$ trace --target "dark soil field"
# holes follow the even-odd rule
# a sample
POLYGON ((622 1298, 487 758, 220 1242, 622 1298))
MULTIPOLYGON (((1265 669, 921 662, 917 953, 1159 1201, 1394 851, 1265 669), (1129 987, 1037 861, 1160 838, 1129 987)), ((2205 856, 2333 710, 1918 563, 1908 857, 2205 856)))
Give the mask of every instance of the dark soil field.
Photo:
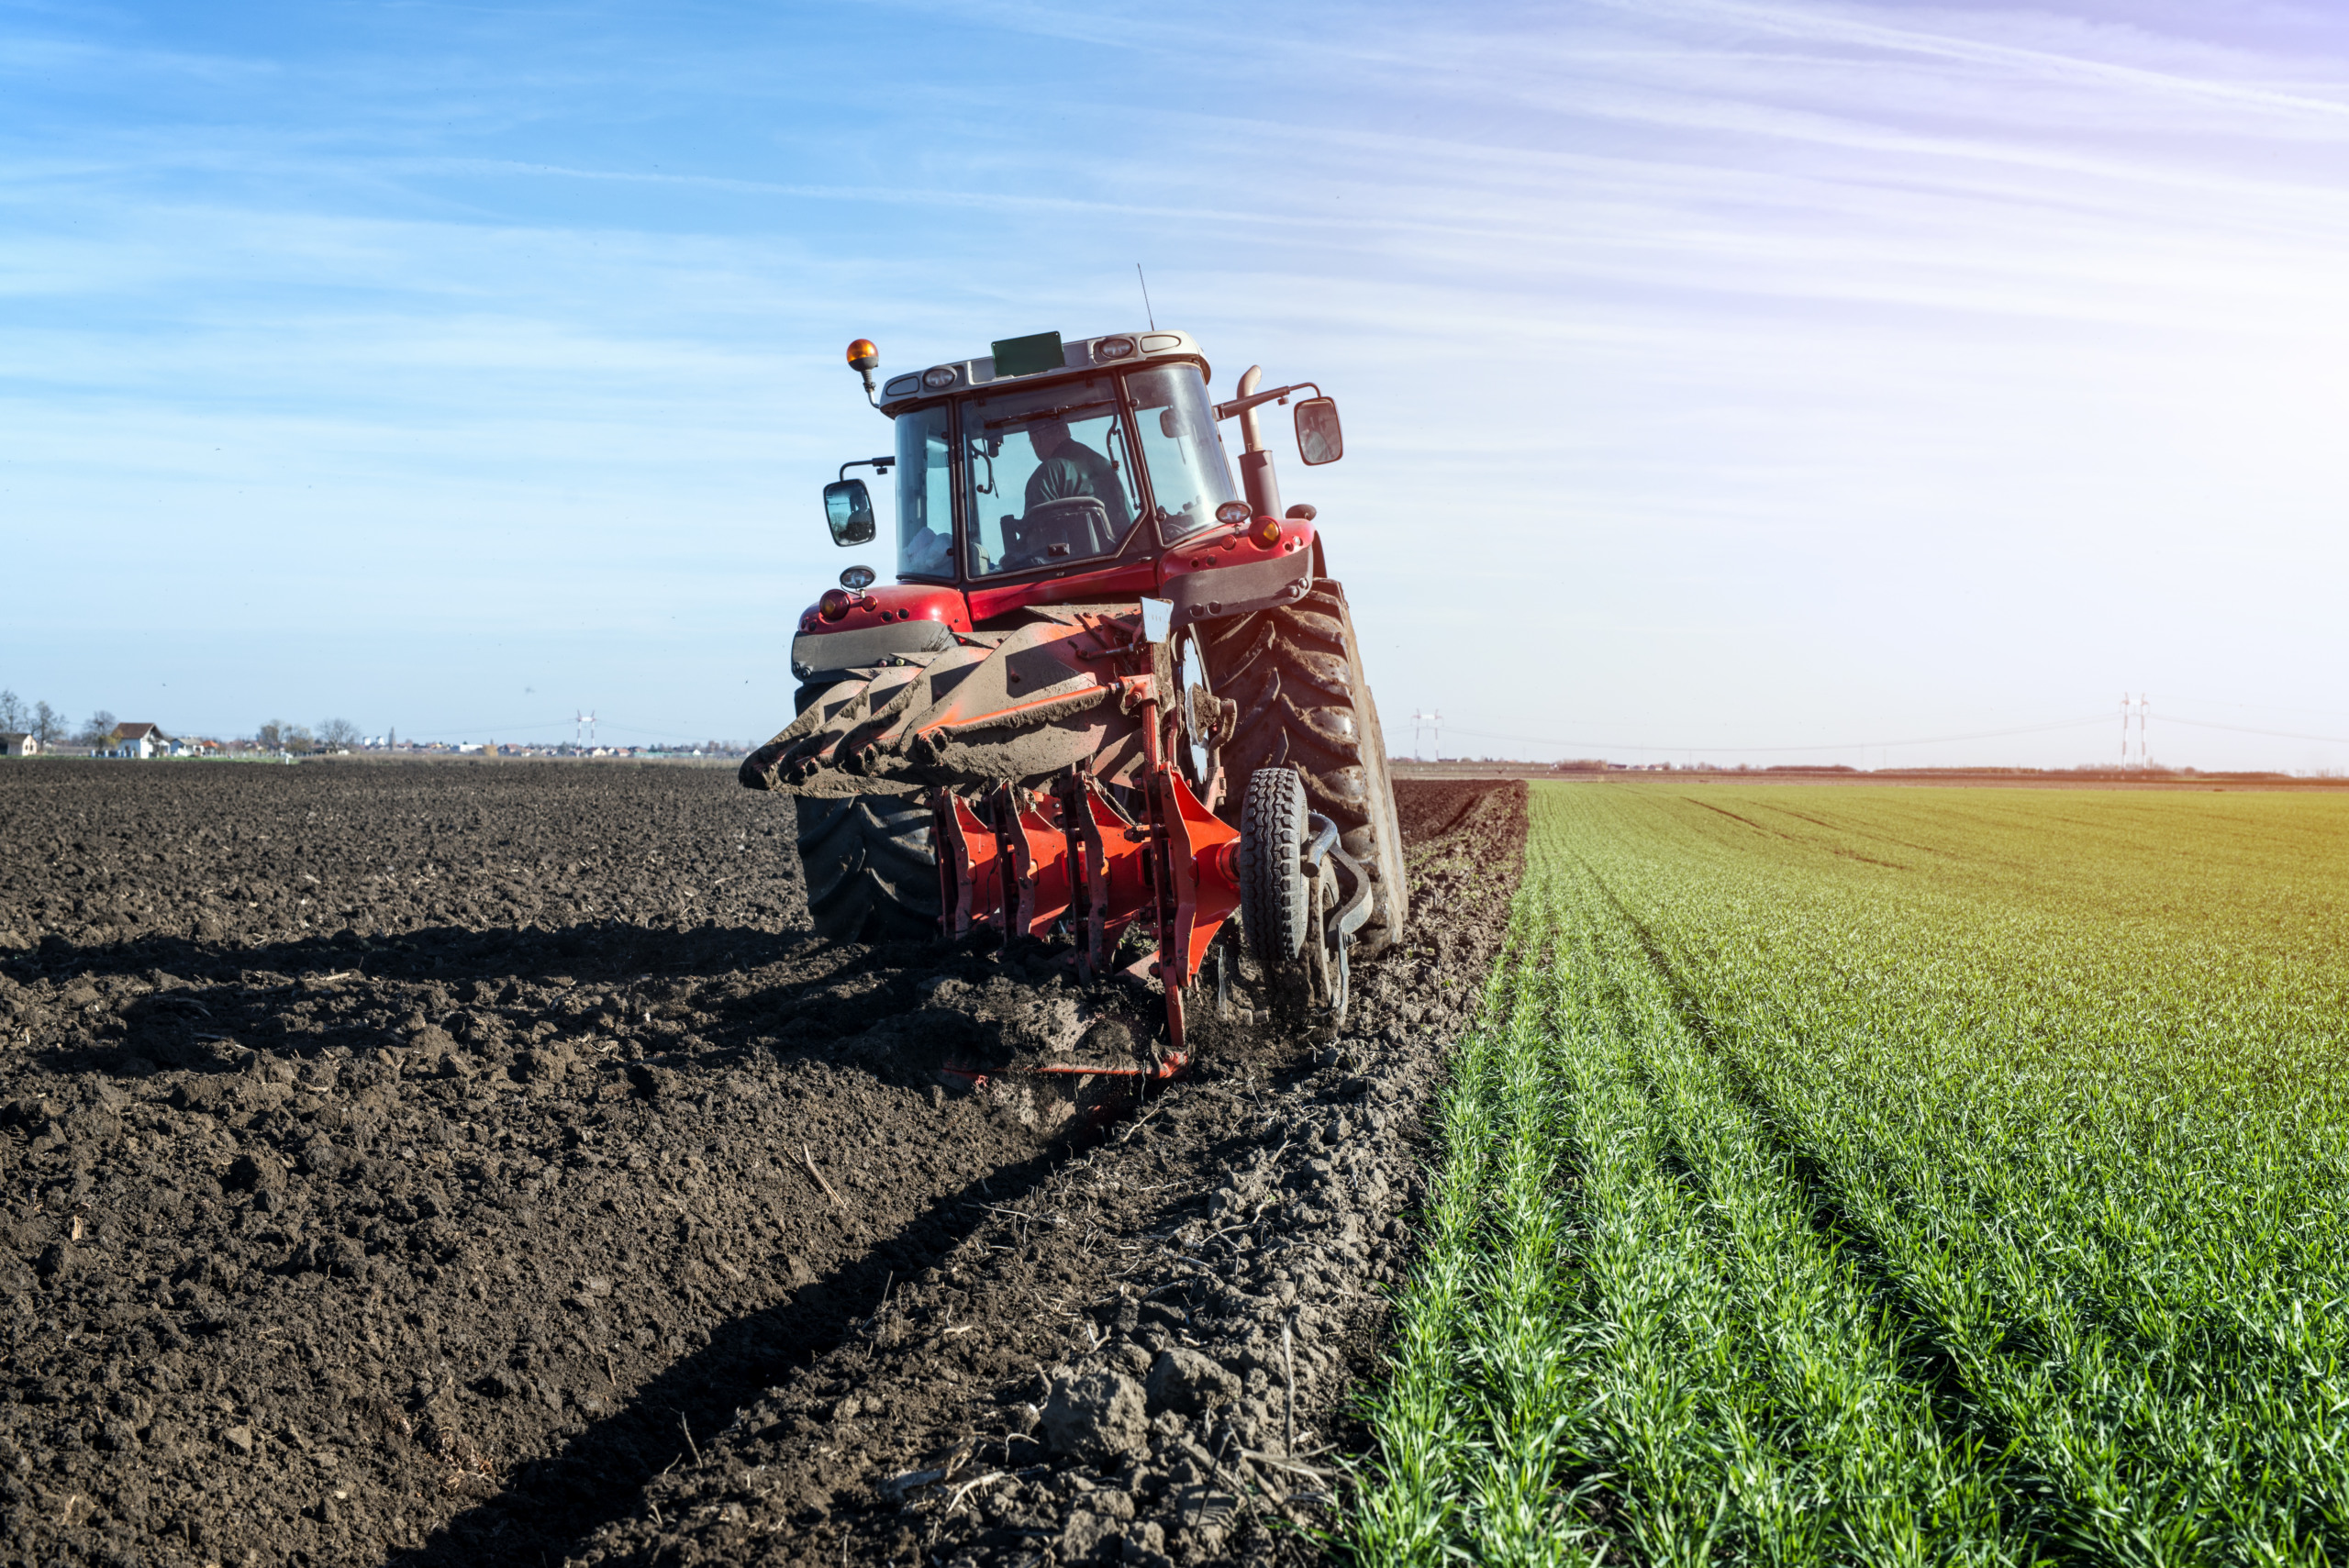
POLYGON ((1020 1073, 1039 1060, 1119 1057, 1158 1006, 1134 984, 1080 989, 1047 949, 830 945, 807 931, 786 803, 739 789, 727 771, 551 763, 259 766, 43 762, 0 769, 0 1562, 14 1563, 1199 1562, 1312 1557, 1353 1430, 1347 1391, 1375 1366, 1387 1284, 1407 1258, 1424 1103, 1497 952, 1522 857, 1523 785, 1446 781, 1401 785, 1416 902, 1408 948, 1358 968, 1356 1012, 1341 1040, 1286 1039, 1247 1018, 1207 1026, 1197 1068, 1148 1105, 1088 1117, 1098 1092, 1020 1073), (937 1071, 951 1062, 989 1073, 974 1093, 937 1071))

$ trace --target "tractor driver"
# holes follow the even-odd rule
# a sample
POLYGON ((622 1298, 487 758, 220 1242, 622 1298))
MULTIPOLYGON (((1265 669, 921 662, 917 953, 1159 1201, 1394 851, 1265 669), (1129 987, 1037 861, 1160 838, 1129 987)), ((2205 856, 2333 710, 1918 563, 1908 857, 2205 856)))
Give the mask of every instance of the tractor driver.
POLYGON ((1049 416, 1030 425, 1030 440, 1041 463, 1027 482, 1024 502, 1030 512, 1042 503, 1074 496, 1094 495, 1103 503, 1108 517, 1113 542, 1123 539, 1133 521, 1114 465, 1108 458, 1074 439, 1065 417, 1049 416))

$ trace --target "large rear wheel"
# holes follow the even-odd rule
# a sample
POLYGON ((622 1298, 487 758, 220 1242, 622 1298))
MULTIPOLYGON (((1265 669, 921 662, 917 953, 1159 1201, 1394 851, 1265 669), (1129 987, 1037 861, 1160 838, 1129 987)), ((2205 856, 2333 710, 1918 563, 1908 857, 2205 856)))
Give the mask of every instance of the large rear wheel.
POLYGON ((1227 779, 1245 781, 1262 768, 1292 768, 1302 779, 1308 808, 1337 823, 1346 851, 1372 873, 1374 911, 1356 939, 1361 952, 1375 953, 1400 940, 1408 920, 1408 894, 1399 831, 1382 734, 1341 584, 1318 578, 1297 604, 1203 625, 1202 652, 1217 695, 1238 703, 1237 729, 1219 753, 1227 779))
POLYGON ((835 940, 881 941, 936 936, 940 930, 937 867, 930 839, 930 814, 919 795, 864 794, 834 798, 796 798, 797 834, 811 921, 818 935, 835 940))

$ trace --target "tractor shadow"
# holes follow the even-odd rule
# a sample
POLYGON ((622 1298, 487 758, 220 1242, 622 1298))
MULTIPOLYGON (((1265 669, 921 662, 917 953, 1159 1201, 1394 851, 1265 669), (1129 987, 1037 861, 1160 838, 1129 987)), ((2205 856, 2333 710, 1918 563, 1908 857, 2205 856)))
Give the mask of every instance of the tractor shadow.
MULTIPOLYGON (((252 1055, 299 1062, 340 1047, 359 1057, 402 1042, 377 1018, 342 1015, 409 1004, 373 988, 427 983, 451 988, 528 986, 546 991, 693 988, 704 1000, 696 1022, 697 1061, 762 1047, 790 1056, 820 1044, 763 1040, 774 1018, 801 1011, 822 990, 876 973, 917 969, 938 961, 930 943, 834 944, 806 931, 718 926, 674 930, 599 922, 556 929, 427 929, 388 939, 323 937, 248 945, 157 936, 98 948, 79 948, 55 938, 6 963, 16 978, 60 984, 129 979, 159 987, 100 1015, 95 1028, 35 1052, 30 1060, 51 1073, 138 1078, 166 1072, 217 1073, 247 1070, 252 1055)), ((552 1002, 540 1016, 558 1018, 552 1002)))
POLYGON ((538 1564, 566 1561, 605 1526, 638 1511, 645 1485, 682 1461, 690 1462, 765 1392, 866 1330, 891 1280, 910 1279, 971 1231, 980 1205, 1017 1200, 1042 1184, 1063 1153, 1041 1147, 1033 1157, 941 1195, 902 1226, 874 1240, 861 1253, 771 1307, 731 1320, 710 1332, 707 1342, 640 1387, 615 1412, 594 1421, 557 1452, 518 1467, 496 1496, 455 1516, 417 1548, 391 1553, 382 1560, 399 1568, 437 1568, 445 1564, 538 1564))
POLYGON ((51 934, 34 949, 1 962, 25 978, 99 980, 110 976, 143 977, 158 970, 183 977, 204 974, 217 981, 251 971, 295 977, 359 970, 372 979, 450 981, 474 978, 607 978, 643 973, 708 975, 767 964, 824 942, 805 929, 781 929, 709 924, 690 928, 650 927, 604 919, 562 927, 431 927, 372 938, 347 932, 256 943, 157 935, 85 948, 51 934))
MULTIPOLYGON (((340 1046, 370 1059, 395 1037, 382 1024, 287 1018, 300 1002, 351 995, 379 1018, 392 987, 429 981, 463 993, 472 983, 609 990, 691 983, 705 1000, 690 1044, 652 1051, 559 1090, 567 1102, 630 1097, 698 1099, 744 1060, 820 1061, 899 1086, 928 1082, 914 1062, 858 1051, 853 1031, 913 1012, 909 986, 862 988, 852 1006, 827 999, 844 984, 934 970, 956 956, 933 943, 832 944, 806 932, 711 926, 678 931, 595 923, 551 930, 436 929, 372 941, 329 937, 248 945, 161 938, 86 950, 54 940, 10 963, 12 973, 67 982, 127 977, 152 985, 158 970, 201 987, 157 989, 98 1017, 106 1021, 37 1056, 47 1071, 102 1079, 175 1075, 199 1103, 236 1112, 235 1084, 276 1062, 299 1065, 340 1046)), ((966 1238, 991 1206, 1016 1203, 1041 1185, 1068 1151, 1058 1139, 866 1231, 850 1256, 765 1306, 688 1334, 687 1349, 599 1416, 577 1415, 585 1427, 502 1478, 499 1494, 456 1513, 416 1548, 385 1552, 380 1561, 405 1565, 556 1562, 582 1549, 602 1528, 640 1509, 646 1484, 710 1443, 763 1393, 868 1329, 890 1279, 909 1280, 966 1238)))

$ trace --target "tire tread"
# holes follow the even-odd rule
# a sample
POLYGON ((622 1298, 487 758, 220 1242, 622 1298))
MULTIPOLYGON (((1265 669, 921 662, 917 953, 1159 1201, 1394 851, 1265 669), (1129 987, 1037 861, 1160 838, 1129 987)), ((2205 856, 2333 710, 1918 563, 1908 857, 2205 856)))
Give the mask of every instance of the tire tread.
POLYGON ((1361 934, 1365 951, 1377 951, 1400 938, 1408 915, 1408 886, 1380 729, 1341 584, 1318 578, 1297 603, 1208 624, 1202 649, 1218 695, 1238 701, 1241 717, 1238 731, 1222 751, 1227 777, 1245 780, 1263 769, 1291 768, 1302 778, 1308 807, 1338 824, 1349 854, 1377 871, 1377 910, 1361 934))
POLYGON ((830 940, 857 941, 899 940, 936 934, 939 916, 935 862, 929 845, 930 813, 918 795, 864 794, 829 799, 797 798, 797 846, 801 857, 811 923, 818 935, 830 940))

